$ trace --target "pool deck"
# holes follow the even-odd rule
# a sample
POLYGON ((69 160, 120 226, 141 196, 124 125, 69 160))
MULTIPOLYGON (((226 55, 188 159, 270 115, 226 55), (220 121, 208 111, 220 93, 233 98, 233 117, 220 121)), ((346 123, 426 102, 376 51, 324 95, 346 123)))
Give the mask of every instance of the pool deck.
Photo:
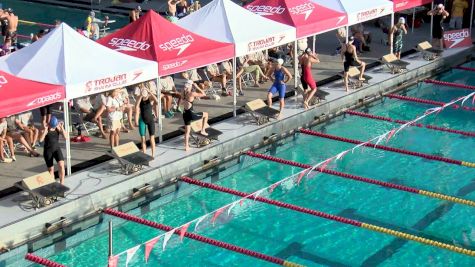
MULTIPOLYGON (((122 210, 128 210, 136 207, 140 201, 144 200, 145 196, 134 199, 131 198, 132 190, 147 183, 158 189, 146 197, 158 197, 175 191, 177 184, 172 182, 182 174, 199 171, 203 167, 204 161, 216 158, 222 161, 232 157, 254 145, 262 143, 263 138, 274 134, 281 135, 300 127, 314 123, 316 118, 333 113, 356 104, 361 101, 370 98, 403 85, 448 69, 452 66, 464 62, 472 57, 472 48, 446 50, 442 58, 429 62, 422 59, 419 53, 414 54, 405 59, 410 62, 409 71, 398 75, 392 75, 378 67, 368 72, 373 78, 370 84, 359 90, 345 93, 339 80, 322 88, 330 93, 326 100, 307 112, 301 106, 301 99, 287 99, 287 106, 280 120, 273 120, 268 124, 257 126, 250 121, 248 112, 212 126, 224 132, 219 141, 203 148, 194 148, 187 152, 182 149, 183 137, 177 137, 166 141, 158 146, 159 157, 151 163, 151 167, 132 175, 127 176, 120 174, 119 166, 116 160, 109 161, 74 174, 71 178, 66 180, 66 185, 71 188, 66 197, 50 206, 36 211, 32 209, 25 193, 16 193, 0 200, 0 213, 9 215, 0 217, 0 247, 15 247, 29 240, 34 240, 41 236, 46 223, 56 221, 63 216, 73 223, 84 218, 98 213, 101 208, 120 204, 122 210), (133 199, 132 203, 124 203, 133 199)), ((41 244, 48 244, 61 234, 78 230, 72 226, 41 239, 41 244)), ((30 241, 28 248, 39 246, 35 241, 30 241)), ((27 245, 22 246, 26 251, 27 245)))

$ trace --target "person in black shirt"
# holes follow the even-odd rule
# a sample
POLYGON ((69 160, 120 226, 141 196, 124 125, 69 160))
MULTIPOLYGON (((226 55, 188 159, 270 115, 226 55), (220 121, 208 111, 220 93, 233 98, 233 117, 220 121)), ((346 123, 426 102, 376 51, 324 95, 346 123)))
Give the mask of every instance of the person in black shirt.
POLYGON ((47 133, 44 140, 44 149, 43 156, 49 172, 54 176, 54 159, 58 164, 58 171, 61 184, 64 184, 65 172, 64 158, 61 149, 59 145, 59 140, 60 134, 64 139, 68 138, 66 132, 63 127, 63 123, 58 121, 58 119, 54 116, 52 116, 49 122, 48 132, 47 133))
POLYGON ((150 89, 144 86, 140 90, 140 94, 137 99, 135 105, 136 111, 136 115, 135 117, 136 121, 136 125, 139 125, 139 133, 141 137, 142 150, 145 154, 146 150, 146 132, 147 128, 150 138, 151 152, 151 156, 154 157, 155 153, 155 127, 153 111, 153 104, 158 102, 157 98, 150 89))

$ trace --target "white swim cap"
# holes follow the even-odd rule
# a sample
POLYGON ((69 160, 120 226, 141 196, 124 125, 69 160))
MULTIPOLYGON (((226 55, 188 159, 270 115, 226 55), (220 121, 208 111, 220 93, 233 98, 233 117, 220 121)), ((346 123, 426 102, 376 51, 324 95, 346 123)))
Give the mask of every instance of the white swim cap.
POLYGON ((282 58, 278 58, 280 59, 277 59, 277 63, 280 65, 283 65, 284 61, 282 58))
POLYGON ((95 13, 96 12, 92 11, 89 13, 90 17, 95 17, 95 13))
POLYGON ((444 5, 442 4, 438 4, 437 8, 439 9, 443 9, 444 7, 444 5))
POLYGON ((398 22, 402 24, 405 24, 406 22, 405 18, 404 17, 400 17, 398 22))

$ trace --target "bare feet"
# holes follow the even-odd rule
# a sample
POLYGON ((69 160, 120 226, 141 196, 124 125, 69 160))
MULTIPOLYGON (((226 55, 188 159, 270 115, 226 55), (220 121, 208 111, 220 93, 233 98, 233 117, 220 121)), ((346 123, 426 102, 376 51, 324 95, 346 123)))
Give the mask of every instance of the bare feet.
POLYGON ((367 80, 363 77, 359 77, 359 78, 360 81, 364 81, 367 80))
POLYGON ((204 136, 208 136, 208 134, 205 130, 204 128, 203 130, 201 130, 200 134, 204 136))
POLYGON ((305 101, 304 100, 303 105, 305 110, 308 110, 309 108, 309 106, 307 102, 305 101))
POLYGON ((185 146, 185 151, 189 151, 190 150, 189 146, 185 146))

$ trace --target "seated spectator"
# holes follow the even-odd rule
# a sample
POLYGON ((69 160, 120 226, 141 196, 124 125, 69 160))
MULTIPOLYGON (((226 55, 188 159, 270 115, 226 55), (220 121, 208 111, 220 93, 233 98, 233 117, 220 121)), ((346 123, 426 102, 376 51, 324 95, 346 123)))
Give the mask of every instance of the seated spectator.
POLYGON ((177 97, 178 104, 176 105, 179 105, 181 98, 181 94, 177 92, 174 81, 173 80, 171 76, 167 76, 160 79, 161 98, 163 102, 163 110, 165 118, 171 118, 174 116, 173 105, 173 99, 177 97))
POLYGON ((205 90, 211 87, 211 83, 208 81, 203 80, 201 76, 198 73, 197 69, 192 69, 181 73, 181 75, 184 79, 193 81, 196 84, 201 88, 199 89, 205 90))
POLYGON ((360 53, 364 51, 370 51, 370 49, 368 45, 370 39, 369 34, 365 34, 364 29, 362 24, 358 24, 351 27, 352 34, 355 39, 354 42, 354 46, 358 49, 356 50, 360 53))
POLYGON ((41 29, 38 33, 32 36, 31 41, 32 43, 39 40, 41 38, 49 32, 49 29, 41 29))
POLYGON ((346 27, 341 27, 337 30, 336 35, 338 41, 338 45, 337 48, 335 52, 335 54, 339 55, 342 48, 346 43, 347 32, 346 31, 346 27))
POLYGON ((33 121, 33 113, 30 111, 17 115, 15 122, 17 128, 22 134, 33 149, 34 150, 36 150, 36 146, 40 146, 37 143, 39 135, 39 130, 34 126, 33 121))
POLYGON ((199 1, 197 0, 193 2, 192 2, 188 10, 189 10, 190 13, 194 12, 200 9, 201 9, 201 5, 199 1))
POLYGON ((187 4, 186 0, 179 0, 179 1, 176 6, 176 15, 178 18, 182 18, 186 16, 188 13, 188 2, 187 4))
POLYGON ((96 95, 95 100, 95 104, 94 109, 96 110, 95 115, 93 119, 93 121, 97 123, 100 132, 99 135, 100 138, 106 139, 106 133, 109 131, 104 127, 103 123, 103 119, 104 111, 106 115, 107 113, 106 104, 109 93, 107 92, 103 92, 105 93, 98 94, 96 95))
POLYGON ((228 96, 228 94, 226 88, 227 79, 227 75, 221 73, 217 64, 210 64, 212 65, 208 65, 206 69, 209 76, 210 80, 216 82, 220 82, 221 86, 222 94, 222 96, 228 96))
POLYGON ((122 126, 123 113, 124 109, 124 104, 120 96, 120 89, 115 89, 110 94, 107 99, 106 105, 108 113, 108 120, 109 126, 108 124, 110 130, 109 141, 111 148, 119 145, 120 137, 120 133, 122 126))
POLYGON ((76 111, 81 113, 84 114, 84 120, 86 121, 90 121, 97 122, 92 120, 94 119, 96 113, 91 103, 90 96, 86 96, 84 97, 75 99, 74 101, 74 105, 73 106, 76 111))
POLYGON ((128 92, 126 88, 120 88, 119 91, 120 98, 121 98, 124 104, 124 111, 127 116, 129 128, 128 129, 124 127, 124 131, 127 132, 129 131, 127 130, 135 130, 135 127, 133 123, 133 115, 134 107, 130 102, 130 100, 128 92))
POLYGON ((257 65, 262 69, 265 74, 270 66, 268 59, 261 50, 257 52, 253 54, 249 55, 248 54, 249 62, 247 62, 251 65, 257 65))
POLYGON ((16 160, 14 147, 13 140, 10 136, 7 136, 7 126, 8 126, 6 118, 0 118, 0 163, 10 163, 14 160, 16 160), (10 150, 11 156, 10 158, 5 157, 4 150, 4 146, 8 146, 9 150, 10 150))
MULTIPOLYGON (((16 126, 15 122, 16 118, 15 116, 10 116, 12 117, 7 118, 7 132, 6 136, 10 137, 13 141, 16 141, 20 143, 25 149, 30 157, 38 157, 41 155, 40 154, 33 150, 33 149, 16 126)), ((17 161, 14 155, 14 152, 12 152, 12 157, 13 161, 17 161)))
POLYGON ((236 75, 236 79, 238 77, 239 81, 240 94, 242 94, 242 90, 241 79, 239 79, 243 74, 248 73, 254 74, 254 86, 256 87, 260 87, 259 82, 262 75, 262 78, 267 79, 267 78, 260 67, 259 66, 254 64, 252 65, 249 64, 249 57, 245 56, 244 57, 240 57, 238 60, 238 71, 236 75))

